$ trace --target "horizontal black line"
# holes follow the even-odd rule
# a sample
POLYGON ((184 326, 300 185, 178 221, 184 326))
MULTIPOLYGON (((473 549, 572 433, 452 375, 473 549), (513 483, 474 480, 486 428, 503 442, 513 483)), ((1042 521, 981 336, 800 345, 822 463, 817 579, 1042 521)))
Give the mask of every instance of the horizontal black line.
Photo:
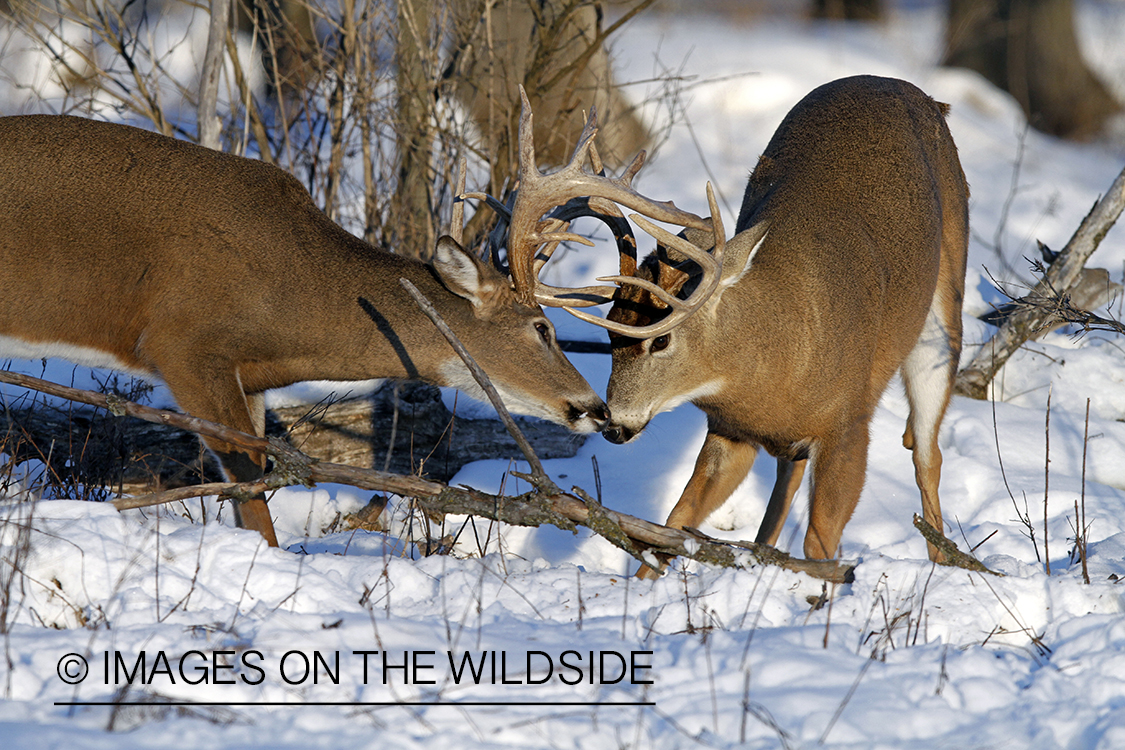
POLYGON ((649 701, 634 702, 534 701, 450 701, 446 702, 422 701, 390 701, 386 702, 342 701, 277 702, 185 701, 57 701, 52 705, 59 706, 147 706, 154 707, 227 706, 252 707, 257 706, 276 707, 327 706, 372 706, 377 707, 410 706, 485 707, 494 706, 570 707, 579 706, 621 706, 625 707, 656 706, 655 702, 649 701))
POLYGON ((558 343, 563 352, 578 353, 611 354, 611 348, 608 342, 581 341, 573 340, 565 340, 559 339, 558 343))

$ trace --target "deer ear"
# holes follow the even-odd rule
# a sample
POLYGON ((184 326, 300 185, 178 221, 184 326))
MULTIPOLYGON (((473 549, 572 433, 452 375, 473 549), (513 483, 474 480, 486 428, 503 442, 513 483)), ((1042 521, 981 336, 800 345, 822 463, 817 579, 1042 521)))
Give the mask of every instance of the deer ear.
POLYGON ((442 284, 451 292, 469 301, 478 311, 484 307, 500 292, 506 287, 506 283, 499 274, 464 249, 450 236, 442 236, 437 242, 431 263, 442 284))
POLYGON ((720 282, 720 292, 741 280, 750 269, 755 256, 767 236, 769 226, 767 221, 762 221, 745 229, 727 241, 724 252, 722 276, 720 282))

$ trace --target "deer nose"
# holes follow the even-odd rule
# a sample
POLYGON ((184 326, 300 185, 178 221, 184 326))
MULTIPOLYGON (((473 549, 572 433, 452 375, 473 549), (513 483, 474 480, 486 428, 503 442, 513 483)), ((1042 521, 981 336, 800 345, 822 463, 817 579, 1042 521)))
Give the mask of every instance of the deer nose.
POLYGON ((588 405, 584 408, 572 403, 569 409, 569 419, 572 424, 580 422, 585 419, 589 419, 593 425, 593 431, 601 431, 609 421, 609 411, 607 406, 599 399, 597 403, 593 405, 588 405))
POLYGON ((602 403, 594 409, 590 410, 589 415, 596 423, 599 431, 610 422, 610 413, 608 407, 603 403, 602 403))
POLYGON ((637 432, 623 425, 614 423, 608 423, 602 432, 604 438, 615 444, 623 444, 628 442, 636 436, 637 432))

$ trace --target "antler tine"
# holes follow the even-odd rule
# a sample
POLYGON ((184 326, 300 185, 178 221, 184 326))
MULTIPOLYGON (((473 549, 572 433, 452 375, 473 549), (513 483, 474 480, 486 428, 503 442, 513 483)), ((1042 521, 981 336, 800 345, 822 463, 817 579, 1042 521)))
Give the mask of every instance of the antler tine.
POLYGON ((595 144, 591 143, 589 151, 589 157, 592 168, 595 174, 604 175, 604 166, 599 153, 595 144))
POLYGON ((533 113, 525 90, 521 83, 519 90, 521 101, 521 109, 517 134, 518 158, 518 168, 521 187, 525 174, 539 174, 536 162, 533 131, 533 113))
POLYGON ((651 338, 662 335, 676 326, 666 324, 667 318, 657 323, 644 326, 631 326, 602 318, 572 307, 563 308, 572 315, 584 321, 618 334, 632 338, 643 339, 651 338))
POLYGON ((608 303, 613 301, 613 296, 618 288, 614 286, 595 285, 575 288, 567 287, 563 288, 551 286, 540 282, 536 291, 536 300, 541 306, 562 308, 570 312, 572 307, 589 307, 608 303))
POLYGON ((526 92, 521 84, 519 88, 521 103, 518 136, 519 163, 518 172, 519 184, 517 200, 513 206, 509 224, 508 247, 508 264, 516 293, 525 304, 532 304, 534 300, 534 291, 537 281, 535 273, 534 258, 539 243, 536 228, 545 209, 537 199, 542 176, 536 165, 533 130, 533 115, 526 92))
POLYGON ((513 208, 508 247, 509 263, 517 293, 528 303, 536 298, 535 288, 538 283, 534 259, 538 248, 543 242, 555 239, 542 237, 538 230, 540 219, 550 208, 560 205, 570 196, 589 196, 615 202, 639 212, 652 219, 686 227, 708 229, 712 226, 708 221, 692 213, 679 209, 671 202, 659 202, 637 193, 630 183, 644 161, 643 155, 636 158, 621 178, 613 178, 591 174, 584 169, 585 162, 590 156, 597 129, 596 114, 592 109, 569 164, 550 176, 542 174, 535 165, 531 108, 526 93, 521 91, 520 141, 519 150, 521 155, 519 196, 513 208))
MULTIPOLYGON (((479 200, 483 202, 498 215, 499 219, 496 224, 488 234, 482 254, 484 260, 490 260, 497 269, 505 270, 499 256, 499 249, 505 245, 511 218, 511 209, 510 205, 502 203, 491 195, 475 192, 462 192, 459 197, 462 201, 468 199, 479 200)), ((513 202, 517 191, 513 191, 508 200, 509 204, 513 202)))
MULTIPOLYGON (((534 258, 534 272, 537 279, 540 272, 556 251, 560 243, 567 241, 573 241, 588 246, 594 246, 593 242, 587 237, 566 231, 569 225, 570 220, 555 216, 553 212, 547 219, 540 223, 539 232, 539 239, 545 243, 538 250, 534 258)), ((538 282, 537 289, 542 283, 538 282)))
POLYGON ((483 202, 496 213, 498 214, 503 222, 509 222, 511 218, 511 208, 492 196, 481 192, 471 191, 460 194, 461 199, 470 199, 479 200, 483 202))
POLYGON ((712 230, 715 243, 712 253, 712 256, 716 261, 721 263, 723 254, 725 250, 725 231, 720 212, 711 182, 709 180, 706 185, 706 191, 711 217, 712 230))
POLYGON ((633 160, 625 170, 619 179, 627 186, 631 186, 631 181, 643 166, 647 157, 646 151, 642 149, 635 156, 633 160))
MULTIPOLYGON (((686 300, 679 299, 657 284, 629 275, 601 277, 597 280, 632 285, 648 291, 672 309, 670 314, 658 322, 643 326, 630 325, 604 319, 566 306, 568 312, 585 321, 619 334, 633 338, 651 338, 669 332, 701 308, 716 290, 721 279, 722 258, 725 247, 725 232, 712 185, 707 183, 708 202, 712 213, 710 225, 715 242, 712 252, 702 250, 686 239, 674 235, 635 214, 630 217, 643 229, 660 243, 677 251, 701 267, 703 275, 696 288, 686 300)), ((585 292, 592 293, 589 287, 585 292)))
POLYGON ((596 173, 600 174, 602 169, 593 139, 596 135, 598 130, 597 114, 596 107, 592 106, 571 156, 570 160, 563 170, 581 172, 588 157, 596 173))
MULTIPOLYGON (((593 215, 609 224, 614 231, 622 257, 621 276, 631 276, 636 269, 636 243, 616 204, 628 207, 651 219, 684 227, 714 229, 710 221, 676 207, 671 201, 659 202, 637 193, 631 183, 646 159, 642 151, 618 178, 606 176, 594 142, 597 131, 596 110, 591 110, 569 162, 555 173, 546 176, 538 169, 534 153, 533 116, 526 91, 520 87, 521 111, 519 119, 519 186, 509 219, 508 260, 512 281, 521 302, 565 307, 575 305, 574 294, 541 284, 537 276, 546 261, 561 241, 588 242, 549 220, 558 219, 568 222, 579 215, 593 215), (566 207, 576 197, 586 199, 583 208, 576 213, 566 214, 566 207), (597 174, 592 174, 584 167, 588 159, 597 174)), ((577 293, 605 301, 612 298, 614 287, 585 287, 577 293)), ((683 253, 706 268, 713 257, 705 253, 685 249, 683 253)), ((700 303, 693 296, 684 304, 668 302, 678 315, 700 303)), ((707 294, 715 290, 717 266, 706 272, 707 294)), ((676 240, 667 243, 677 247, 676 240)))
MULTIPOLYGON (((637 244, 631 227, 616 204, 606 199, 582 196, 573 198, 564 205, 556 207, 548 216, 547 221, 557 222, 551 228, 566 227, 575 219, 583 217, 595 218, 606 224, 614 235, 621 261, 621 275, 632 275, 636 268, 637 244)), ((572 303, 569 296, 560 299, 556 296, 560 290, 539 281, 536 290, 536 299, 540 304, 548 306, 566 306, 572 303)), ((553 242, 537 253, 535 270, 537 279, 540 271, 557 247, 558 242, 553 242)), ((607 302, 611 300, 616 287, 583 287, 583 293, 589 294, 595 291, 607 302)), ((569 237, 587 245, 592 245, 585 237, 569 237)), ((578 306, 586 306, 599 303, 589 302, 578 306)))

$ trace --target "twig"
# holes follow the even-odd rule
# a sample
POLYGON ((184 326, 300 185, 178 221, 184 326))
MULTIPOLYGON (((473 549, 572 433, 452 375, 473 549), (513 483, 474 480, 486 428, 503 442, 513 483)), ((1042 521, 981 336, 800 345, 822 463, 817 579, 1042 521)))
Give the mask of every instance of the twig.
MULTIPOLYGON (((1125 324, 1118 320, 1097 315, 1087 309, 1111 302, 1115 293, 1120 291, 1120 286, 1109 280, 1108 272, 1103 269, 1083 269, 1079 278, 1069 290, 1060 293, 1046 278, 1049 269, 1039 259, 1030 260, 1032 272, 1042 279, 1047 288, 1045 296, 1032 292, 1017 298, 985 268, 987 274, 994 287, 1009 300, 983 319, 998 325, 1020 311, 1038 311, 1045 316, 1043 324, 1029 333, 1029 340, 1034 340, 1062 325, 1069 324, 1081 327, 1080 336, 1093 331, 1102 331, 1125 334, 1125 324)), ((1049 263, 1059 256, 1040 242, 1040 251, 1049 263)))
POLYGON ((548 477, 541 463, 530 444, 511 416, 485 372, 479 366, 433 306, 409 280, 402 278, 400 283, 449 343, 465 364, 496 410, 506 428, 513 437, 531 467, 531 480, 534 487, 551 495, 562 492, 548 477))
POLYGON ((1087 533, 1085 507, 1086 473, 1087 450, 1089 437, 1089 422, 1090 398, 1087 397, 1085 417, 1082 466, 1081 501, 1081 512, 1077 519, 1078 525, 1077 541, 1083 576, 1084 584, 1090 584, 1087 560, 1087 533))
POLYGON ((915 514, 913 520, 914 525, 927 541, 944 554, 945 561, 939 564, 951 567, 956 567, 979 572, 983 572, 998 576, 1003 576, 1003 574, 991 570, 974 557, 959 550, 956 544, 927 522, 919 515, 915 514))
MULTIPOLYGON (((137 404, 105 395, 50 383, 37 378, 0 370, 0 382, 24 387, 160 424, 168 424, 200 435, 211 435, 240 447, 272 456, 276 469, 255 483, 218 483, 145 495, 143 506, 172 502, 201 494, 251 492, 299 484, 308 486, 317 482, 338 483, 415 498, 425 510, 440 514, 472 515, 514 525, 537 526, 547 523, 568 530, 584 525, 616 545, 641 546, 660 556, 689 558, 711 565, 734 567, 742 565, 734 550, 748 550, 752 563, 774 565, 840 584, 853 580, 854 566, 843 562, 795 559, 769 546, 748 542, 719 541, 696 531, 669 528, 598 505, 595 510, 575 494, 538 489, 520 496, 491 495, 468 487, 456 488, 426 479, 319 461, 280 441, 256 437, 202 419, 137 404), (605 529, 620 529, 622 534, 603 535, 605 529)), ((130 508, 142 507, 141 498, 122 498, 114 507, 130 508)))
MULTIPOLYGON (((1106 195, 1096 202, 1066 245, 1049 267, 1046 274, 1032 292, 1032 296, 1045 297, 1050 289, 1068 290, 1078 278, 1087 260, 1116 221, 1125 206, 1125 168, 1117 176, 1106 195)), ((1021 311, 1005 320, 991 340, 980 347, 970 363, 957 376, 956 391, 960 394, 980 399, 985 397, 988 384, 1005 363, 1049 317, 1043 310, 1031 309, 1021 311)))
POLYGON ((263 480, 257 480, 250 482, 239 483, 231 482, 216 482, 182 487, 136 496, 119 498, 111 502, 118 511, 154 506, 191 498, 218 495, 234 497, 241 496, 249 497, 272 489, 269 483, 263 480))
POLYGON ((1045 424, 1045 482, 1043 508, 1044 516, 1043 522, 1044 528, 1044 553, 1046 576, 1051 576, 1049 551, 1048 510, 1049 478, 1050 448, 1050 439, 1049 435, 1051 404, 1052 389, 1049 389, 1047 400, 1045 424))

